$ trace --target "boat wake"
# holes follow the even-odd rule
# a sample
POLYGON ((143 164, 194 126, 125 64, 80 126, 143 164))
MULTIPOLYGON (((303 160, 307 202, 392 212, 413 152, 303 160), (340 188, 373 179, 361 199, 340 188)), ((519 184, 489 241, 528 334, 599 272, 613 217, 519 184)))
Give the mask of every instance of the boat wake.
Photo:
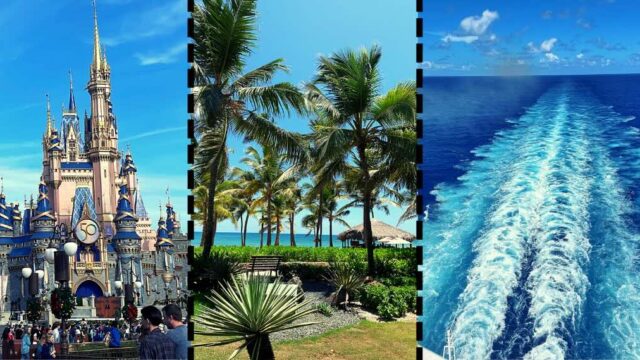
POLYGON ((638 234, 630 223, 634 200, 625 194, 635 179, 627 177, 616 169, 635 167, 634 177, 639 175, 640 153, 631 145, 638 141, 638 133, 629 130, 628 119, 601 103, 585 88, 573 83, 563 83, 549 90, 508 129, 497 133, 492 142, 475 150, 476 157, 457 184, 441 184, 433 191, 438 203, 431 211, 432 219, 425 224, 424 301, 425 346, 435 350, 443 346, 445 333, 450 329, 458 359, 497 358, 554 359, 580 357, 640 357, 640 285, 636 273, 634 255, 638 250, 638 234))

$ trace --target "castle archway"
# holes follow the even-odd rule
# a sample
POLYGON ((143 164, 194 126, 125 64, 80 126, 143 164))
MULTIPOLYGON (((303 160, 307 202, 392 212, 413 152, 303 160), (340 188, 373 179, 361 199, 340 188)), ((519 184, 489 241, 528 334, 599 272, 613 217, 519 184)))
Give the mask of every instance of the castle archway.
POLYGON ((94 296, 97 298, 104 296, 104 291, 103 287, 99 284, 92 280, 86 280, 79 283, 75 287, 74 291, 77 298, 84 298, 94 296))

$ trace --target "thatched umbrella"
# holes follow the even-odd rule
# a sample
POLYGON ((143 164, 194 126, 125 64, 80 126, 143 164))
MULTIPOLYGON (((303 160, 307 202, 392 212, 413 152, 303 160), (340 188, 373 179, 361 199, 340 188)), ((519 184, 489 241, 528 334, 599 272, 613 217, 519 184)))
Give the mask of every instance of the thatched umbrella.
MULTIPOLYGON (((377 220, 372 219, 371 222, 373 241, 386 238, 396 239, 400 238, 409 241, 416 239, 414 235, 407 232, 377 220)), ((364 228, 363 224, 351 228, 339 234, 338 239, 342 241, 349 240, 362 240, 364 228)))

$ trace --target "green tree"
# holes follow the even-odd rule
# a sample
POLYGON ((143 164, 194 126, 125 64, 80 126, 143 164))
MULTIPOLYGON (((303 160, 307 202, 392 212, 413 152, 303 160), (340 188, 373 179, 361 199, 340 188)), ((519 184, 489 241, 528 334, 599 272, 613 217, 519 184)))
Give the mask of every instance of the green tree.
MULTIPOLYGON (((248 146, 245 152, 246 156, 240 161, 253 171, 253 177, 244 182, 243 186, 248 189, 253 189, 257 195, 252 204, 255 207, 261 207, 263 210, 263 228, 267 233, 267 246, 272 246, 272 236, 274 217, 274 201, 281 191, 286 188, 288 183, 293 180, 296 173, 293 167, 286 168, 285 158, 275 152, 275 150, 269 147, 263 147, 263 155, 254 146, 248 146)), ((280 203, 284 203, 283 199, 280 203)))
MULTIPOLYGON (((194 57, 196 114, 196 159, 195 170, 200 175, 208 173, 211 180, 208 186, 208 194, 214 194, 228 160, 226 144, 230 132, 243 135, 247 139, 270 145, 279 152, 296 159, 305 158, 304 149, 299 146, 300 137, 281 129, 268 118, 295 111, 301 113, 304 109, 304 98, 295 85, 285 82, 272 84, 273 77, 280 71, 289 71, 281 59, 277 59, 244 73, 247 58, 251 55, 256 43, 256 0, 204 0, 194 8, 194 57)), ((216 220, 213 212, 207 212, 204 220, 202 240, 204 257, 208 257, 212 246, 216 220)), ((209 196, 207 206, 208 210, 215 207, 215 197, 209 196)))
POLYGON ((315 78, 306 86, 308 99, 323 121, 314 128, 313 140, 319 155, 319 167, 315 172, 320 179, 331 179, 338 175, 354 174, 358 184, 358 191, 363 203, 364 238, 367 250, 368 274, 375 275, 375 269, 371 223, 372 193, 383 184, 390 184, 396 190, 415 187, 416 176, 415 165, 415 117, 416 107, 415 84, 411 82, 401 83, 382 95, 378 66, 382 53, 380 47, 374 46, 360 51, 348 50, 320 58, 315 78))

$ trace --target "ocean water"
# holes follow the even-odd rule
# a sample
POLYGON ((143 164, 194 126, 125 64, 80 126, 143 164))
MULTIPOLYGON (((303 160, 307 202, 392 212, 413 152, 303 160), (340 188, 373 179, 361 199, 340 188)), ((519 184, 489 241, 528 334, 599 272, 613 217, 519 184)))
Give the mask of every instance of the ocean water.
MULTIPOLYGON (((224 232, 217 232, 214 241, 214 246, 241 246, 240 233, 224 232)), ((314 247, 315 245, 313 235, 300 234, 295 234, 296 247, 314 247)), ((260 233, 247 233, 247 237, 246 246, 260 246, 260 233)), ((280 246, 290 246, 290 235, 288 234, 280 234, 280 246)), ((322 234, 322 247, 329 247, 329 235, 322 234)), ((337 234, 333 234, 333 247, 342 247, 342 242, 337 239, 337 234)), ((194 244, 199 244, 202 236, 202 232, 194 232, 194 244)), ((267 236, 268 235, 264 234, 264 244, 266 247, 267 236)), ((275 240, 275 232, 272 236, 272 245, 275 240)))
POLYGON ((425 78, 424 169, 429 217, 424 226, 423 346, 441 354, 449 332, 458 359, 513 359, 640 358, 640 219, 639 215, 640 141, 640 75, 604 76, 485 78, 425 78))

